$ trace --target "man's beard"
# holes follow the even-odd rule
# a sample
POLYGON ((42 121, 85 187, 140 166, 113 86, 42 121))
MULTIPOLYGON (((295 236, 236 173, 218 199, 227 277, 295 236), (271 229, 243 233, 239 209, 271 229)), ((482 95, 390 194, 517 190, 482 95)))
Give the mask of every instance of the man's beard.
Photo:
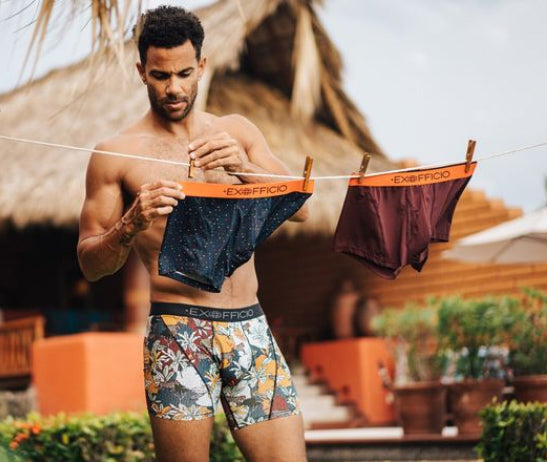
POLYGON ((180 121, 187 117, 194 105, 197 95, 197 83, 193 88, 191 94, 187 97, 180 98, 174 97, 170 97, 159 100, 156 95, 150 87, 147 87, 150 104, 153 111, 163 119, 174 122, 180 121), (172 102, 185 102, 186 106, 180 115, 176 115, 172 114, 166 109, 164 105, 172 102))

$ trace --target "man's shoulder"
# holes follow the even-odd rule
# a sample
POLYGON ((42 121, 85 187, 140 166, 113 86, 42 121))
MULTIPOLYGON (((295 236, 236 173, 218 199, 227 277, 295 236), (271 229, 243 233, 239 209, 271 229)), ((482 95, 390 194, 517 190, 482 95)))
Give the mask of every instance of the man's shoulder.
POLYGON ((125 167, 129 159, 124 156, 124 154, 134 154, 138 152, 138 148, 137 144, 133 138, 129 133, 122 131, 101 140, 97 142, 90 157, 89 162, 88 170, 95 175, 106 175, 118 178, 125 167))
POLYGON ((254 125, 248 118, 241 114, 237 113, 232 113, 224 115, 217 117, 221 123, 227 124, 239 127, 246 127, 248 128, 254 125))
POLYGON ((253 142, 261 133, 258 127, 250 120, 246 117, 238 113, 232 113, 220 117, 219 125, 224 130, 245 144, 252 144, 253 142))
POLYGON ((200 111, 199 114, 202 121, 207 125, 211 125, 220 130, 223 130, 232 134, 233 135, 240 133, 250 132, 258 130, 255 124, 245 116, 239 113, 233 113, 218 115, 204 111, 200 111))
POLYGON ((139 137, 148 134, 145 118, 140 118, 127 125, 117 132, 112 134, 96 143, 95 148, 96 150, 100 150, 118 152, 126 152, 130 153, 132 150, 139 149, 139 137))
POLYGON ((131 125, 116 133, 111 135, 108 137, 98 141, 95 147, 96 150, 115 151, 119 151, 124 150, 128 151, 138 146, 138 136, 142 134, 138 127, 134 125, 131 125))
POLYGON ((100 158, 104 158, 104 161, 110 164, 121 164, 126 162, 127 160, 124 156, 116 155, 117 154, 135 154, 139 152, 141 148, 141 143, 140 138, 143 134, 143 129, 140 123, 136 123, 128 126, 118 132, 111 135, 97 142, 94 148, 94 152, 92 157, 100 158), (100 151, 107 152, 101 156, 100 151))
POLYGON ((121 134, 117 134, 101 140, 97 142, 94 148, 94 152, 107 151, 114 152, 118 152, 119 148, 123 148, 123 142, 121 134))

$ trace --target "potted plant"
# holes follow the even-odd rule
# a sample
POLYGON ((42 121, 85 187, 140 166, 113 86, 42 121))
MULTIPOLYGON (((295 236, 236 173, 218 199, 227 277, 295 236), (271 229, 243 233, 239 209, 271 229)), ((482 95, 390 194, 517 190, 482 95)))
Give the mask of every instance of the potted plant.
POLYGON ((440 380, 444 363, 444 355, 440 348, 436 332, 437 322, 437 314, 434 307, 408 306, 402 309, 387 309, 371 320, 374 332, 387 338, 395 356, 395 377, 392 389, 395 399, 396 414, 405 434, 441 434, 445 421, 445 407, 446 392, 440 380))
POLYGON ((523 289, 524 297, 509 314, 511 325, 507 332, 507 343, 509 347, 509 360, 513 375, 513 383, 515 391, 515 396, 519 401, 528 402, 534 401, 547 402, 547 294, 539 290, 533 289, 523 289))
POLYGON ((478 412, 496 398, 500 399, 504 386, 504 367, 498 363, 503 359, 503 351, 500 346, 503 342, 503 333, 507 326, 507 319, 504 314, 512 303, 510 299, 485 298, 476 300, 465 300, 459 297, 450 297, 439 300, 438 314, 439 318, 438 331, 442 344, 453 352, 454 356, 453 382, 448 386, 448 401, 454 422, 458 429, 459 434, 481 434, 481 424, 478 412))

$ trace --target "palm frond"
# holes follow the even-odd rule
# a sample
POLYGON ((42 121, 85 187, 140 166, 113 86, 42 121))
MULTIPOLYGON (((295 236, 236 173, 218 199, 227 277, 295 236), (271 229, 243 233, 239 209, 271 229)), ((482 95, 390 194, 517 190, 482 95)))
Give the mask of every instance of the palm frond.
MULTIPOLYGON (((142 0, 90 0, 91 45, 92 57, 90 64, 92 69, 96 63, 101 61, 107 51, 112 51, 124 74, 127 75, 127 71, 124 65, 125 61, 124 44, 127 33, 131 26, 130 22, 135 17, 130 13, 136 10, 136 17, 139 17, 142 9, 142 0)), ((40 57, 49 26, 56 15, 55 8, 60 8, 61 0, 40 0, 40 7, 36 19, 31 39, 28 46, 20 75, 20 79, 30 62, 30 58, 34 53, 34 59, 29 79, 32 80, 40 57)), ((73 0, 71 7, 74 12, 81 4, 77 0, 73 0)))
POLYGON ((299 5, 297 14, 295 38, 292 60, 292 64, 295 71, 291 102, 291 112, 293 116, 301 118, 303 120, 311 121, 321 101, 321 70, 320 53, 318 49, 312 25, 312 20, 310 12, 307 5, 299 5))

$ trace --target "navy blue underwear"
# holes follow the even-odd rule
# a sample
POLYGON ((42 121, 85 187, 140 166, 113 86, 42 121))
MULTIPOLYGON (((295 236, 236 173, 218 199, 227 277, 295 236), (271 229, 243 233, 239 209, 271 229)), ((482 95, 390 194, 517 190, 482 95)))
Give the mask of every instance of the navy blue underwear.
POLYGON ((313 192, 313 181, 309 182, 307 190, 303 191, 303 180, 289 181, 291 182, 236 185, 215 184, 190 182, 182 184, 186 198, 180 201, 168 218, 159 257, 159 274, 172 278, 193 287, 210 292, 220 292, 225 278, 231 276, 236 269, 250 259, 255 249, 287 219, 297 212, 313 192))

